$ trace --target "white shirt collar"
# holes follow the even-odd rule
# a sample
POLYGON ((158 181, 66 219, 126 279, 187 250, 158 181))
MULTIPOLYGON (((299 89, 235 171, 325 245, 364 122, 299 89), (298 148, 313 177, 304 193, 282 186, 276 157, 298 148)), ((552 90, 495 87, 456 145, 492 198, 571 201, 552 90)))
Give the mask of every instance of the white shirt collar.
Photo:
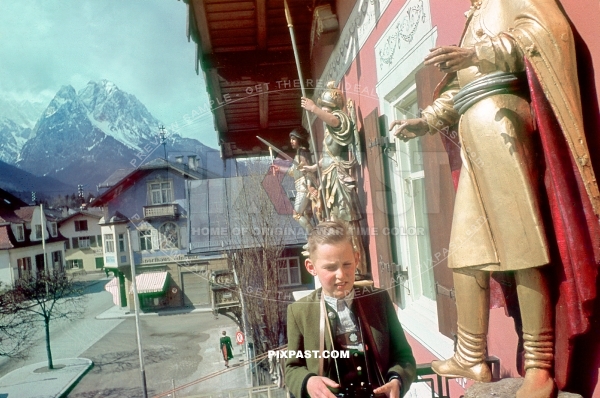
MULTIPOLYGON (((337 305, 338 300, 337 298, 326 295, 324 295, 324 298, 327 303, 338 312, 337 305)), ((342 299, 345 301, 348 308, 352 308, 351 307, 355 294, 354 289, 353 289, 342 299)))

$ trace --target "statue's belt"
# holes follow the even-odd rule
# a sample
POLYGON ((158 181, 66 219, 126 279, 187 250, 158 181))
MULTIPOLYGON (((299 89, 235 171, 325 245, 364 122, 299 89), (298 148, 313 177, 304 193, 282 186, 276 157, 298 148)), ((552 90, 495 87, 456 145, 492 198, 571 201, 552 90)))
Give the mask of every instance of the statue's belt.
POLYGON ((528 90, 528 85, 526 77, 524 73, 510 73, 499 71, 488 74, 475 80, 462 87, 458 93, 453 97, 454 103, 454 108, 459 114, 463 114, 473 105, 479 101, 492 95, 505 94, 527 94, 528 90))

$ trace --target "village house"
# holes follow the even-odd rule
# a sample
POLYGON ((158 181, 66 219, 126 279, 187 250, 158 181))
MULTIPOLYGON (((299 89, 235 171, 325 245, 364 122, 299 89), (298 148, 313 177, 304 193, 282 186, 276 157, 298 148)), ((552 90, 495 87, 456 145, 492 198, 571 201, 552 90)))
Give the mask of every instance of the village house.
POLYGON ((101 185, 106 188, 91 205, 102 207, 103 215, 98 221, 102 242, 104 268, 112 272, 116 276, 105 288, 113 294, 115 304, 133 309, 133 293, 131 283, 131 252, 136 266, 137 288, 143 310, 170 307, 210 305, 210 292, 208 280, 209 270, 227 268, 227 263, 222 255, 190 255, 188 250, 190 205, 189 198, 189 185, 191 181, 218 176, 198 167, 197 156, 190 155, 185 165, 181 156, 174 162, 167 162, 163 159, 156 159, 133 170, 118 170, 101 185))
POLYGON ((99 272, 103 271, 104 263, 102 248, 102 240, 101 229, 98 222, 102 216, 101 212, 88 210, 79 210, 61 219, 58 224, 59 232, 67 239, 65 243, 66 248, 65 255, 65 260, 66 269, 70 272, 99 272))
POLYGON ((27 278, 41 273, 63 268, 65 255, 65 238, 59 233, 56 217, 47 212, 40 206, 30 206, 6 191, 0 189, 0 282, 6 285, 11 286, 21 278, 27 278))

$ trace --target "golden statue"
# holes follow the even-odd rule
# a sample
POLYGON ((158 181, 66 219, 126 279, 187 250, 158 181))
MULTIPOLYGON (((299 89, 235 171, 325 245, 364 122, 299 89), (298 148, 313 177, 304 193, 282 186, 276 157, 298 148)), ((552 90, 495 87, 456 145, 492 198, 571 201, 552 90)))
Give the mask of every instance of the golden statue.
MULTIPOLYGON (((357 191, 357 184, 354 168, 362 163, 360 140, 355 122, 351 117, 354 107, 352 101, 348 101, 348 110, 352 112, 350 116, 343 111, 345 101, 342 91, 336 88, 335 82, 330 81, 318 100, 318 106, 310 99, 302 97, 301 102, 302 107, 315 115, 324 122, 325 132, 323 142, 321 159, 317 162, 321 170, 321 179, 320 188, 323 193, 325 212, 330 220, 341 220, 348 223, 352 232, 354 244, 361 257, 358 269, 359 274, 365 275, 367 270, 365 254, 360 235, 360 221, 362 217, 361 209, 357 191)), ((314 165, 306 170, 316 171, 317 165, 314 165)))
POLYGON ((555 1, 529 0, 516 1, 485 0, 472 2, 460 46, 447 46, 433 49, 425 60, 425 65, 435 65, 447 74, 433 104, 422 111, 421 118, 392 122, 397 138, 406 140, 428 133, 434 133, 458 123, 463 163, 458 184, 449 249, 448 266, 453 269, 458 315, 458 339, 456 351, 451 359, 431 363, 435 372, 445 377, 463 377, 486 382, 491 380, 490 370, 485 362, 489 307, 489 279, 491 271, 514 271, 521 314, 525 355, 525 379, 516 396, 521 398, 554 397, 557 389, 553 378, 554 356, 554 314, 544 265, 550 264, 549 247, 540 206, 540 173, 545 167, 539 164, 538 145, 535 134, 537 126, 530 97, 536 98, 532 78, 541 86, 541 98, 552 106, 549 111, 558 122, 556 129, 569 146, 568 150, 577 165, 576 172, 587 192, 585 200, 598 215, 600 199, 583 131, 573 36, 568 23, 555 1))

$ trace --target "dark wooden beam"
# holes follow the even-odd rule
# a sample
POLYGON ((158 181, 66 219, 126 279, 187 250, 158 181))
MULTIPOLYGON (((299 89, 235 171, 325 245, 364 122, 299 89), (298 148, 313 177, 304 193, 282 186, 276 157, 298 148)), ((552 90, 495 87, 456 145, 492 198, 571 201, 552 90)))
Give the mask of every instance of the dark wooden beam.
POLYGON ((224 108, 227 102, 223 97, 221 89, 219 76, 216 69, 212 69, 207 71, 206 70, 207 86, 209 87, 209 91, 214 97, 210 99, 213 101, 212 107, 217 130, 222 133, 227 133, 229 130, 224 108))
POLYGON ((267 91, 259 94, 259 111, 260 127, 263 129, 267 129, 269 122, 269 95, 267 91))
POLYGON ((258 48, 261 50, 267 50, 267 21, 266 4, 266 0, 256 0, 256 7, 257 29, 257 36, 258 48))
POLYGON ((204 2, 203 0, 192 0, 190 3, 190 10, 193 11, 194 18, 196 25, 196 29, 199 35, 200 41, 199 45, 200 49, 203 54, 208 54, 212 53, 212 47, 211 38, 204 2))

